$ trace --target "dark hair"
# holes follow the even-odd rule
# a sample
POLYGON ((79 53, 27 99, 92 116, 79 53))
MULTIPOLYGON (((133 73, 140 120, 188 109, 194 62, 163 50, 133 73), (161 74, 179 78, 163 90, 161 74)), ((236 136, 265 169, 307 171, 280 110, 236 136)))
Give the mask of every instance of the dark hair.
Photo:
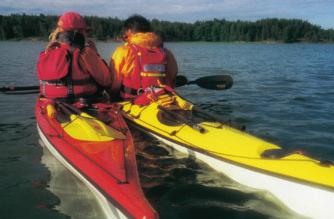
POLYGON ((147 19, 140 15, 133 15, 124 21, 123 27, 123 31, 130 30, 134 32, 150 32, 151 30, 151 25, 149 21, 147 19))
POLYGON ((57 39, 59 42, 63 42, 68 44, 73 47, 82 49, 84 47, 85 43, 85 39, 84 35, 79 32, 75 31, 66 31, 64 32, 58 33, 57 38, 57 39))

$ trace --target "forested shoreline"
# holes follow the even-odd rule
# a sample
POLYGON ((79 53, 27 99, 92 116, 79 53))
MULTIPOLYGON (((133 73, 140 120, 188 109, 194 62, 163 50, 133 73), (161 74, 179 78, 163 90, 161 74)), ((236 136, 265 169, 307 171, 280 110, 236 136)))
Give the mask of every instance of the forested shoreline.
MULTIPOLYGON (((206 21, 199 21, 192 23, 176 22, 162 21, 155 19, 152 20, 152 25, 155 31, 161 35, 167 41, 197 41, 220 42, 233 42, 237 41, 250 42, 261 42, 266 41, 292 43, 293 42, 334 42, 334 29, 322 29, 321 27, 299 19, 285 19, 269 18, 252 22, 248 21, 230 21, 223 19, 217 19, 206 21)), ((43 14, 37 15, 14 14, 12 15, 0 15, 0 40, 16 40, 30 38, 36 38, 42 40, 47 40, 49 34, 55 26, 57 21, 58 16, 44 15, 43 14)), ((91 28, 91 36, 99 40, 119 40, 123 20, 116 18, 104 17, 86 16, 85 18, 88 24, 91 28)))

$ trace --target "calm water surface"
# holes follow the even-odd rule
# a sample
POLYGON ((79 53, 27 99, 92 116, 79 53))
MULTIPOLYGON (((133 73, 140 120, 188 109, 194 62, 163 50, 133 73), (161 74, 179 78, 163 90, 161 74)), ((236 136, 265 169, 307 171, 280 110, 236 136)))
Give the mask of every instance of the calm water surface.
MULTIPOLYGON (((235 84, 229 91, 211 91, 192 86, 179 88, 178 92, 203 108, 220 115, 221 119, 247 126, 247 131, 284 147, 304 150, 310 155, 321 159, 334 160, 334 45, 324 44, 272 44, 176 43, 170 43, 166 46, 173 50, 180 67, 180 73, 191 79, 206 75, 219 74, 232 74, 235 84)), ((12 219, 23 218, 33 219, 52 218, 102 218, 100 209, 85 186, 60 165, 50 154, 39 146, 34 115, 34 102, 37 95, 7 96, 0 94, 0 195, 0 218, 12 219)), ((135 143, 138 149, 137 156, 141 179, 145 193, 162 218, 286 218, 300 218, 280 204, 266 192, 251 190, 232 181, 225 176, 212 170, 206 165, 180 154, 172 152, 165 145, 134 131, 135 143)), ((46 45, 42 42, 0 42, 0 86, 12 84, 19 85, 36 85, 35 65, 39 51, 46 45)), ((116 43, 98 43, 100 54, 107 60, 116 43)))

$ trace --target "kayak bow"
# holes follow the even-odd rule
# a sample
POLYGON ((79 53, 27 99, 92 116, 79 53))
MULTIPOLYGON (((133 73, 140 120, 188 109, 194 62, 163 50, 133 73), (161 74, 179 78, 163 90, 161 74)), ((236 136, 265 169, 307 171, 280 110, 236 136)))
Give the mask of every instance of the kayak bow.
POLYGON ((250 135, 211 118, 196 111, 192 104, 174 94, 174 105, 167 107, 160 106, 169 95, 161 95, 158 100, 146 106, 139 106, 127 101, 119 103, 125 118, 133 126, 155 137, 168 145, 197 159, 204 161, 216 170, 225 174, 234 180, 244 185, 257 189, 268 191, 280 200, 289 208, 302 215, 314 218, 331 218, 334 214, 334 210, 332 206, 334 202, 334 165, 330 162, 322 162, 296 152, 288 153, 280 153, 284 150, 276 145, 250 135))
POLYGON ((137 171, 135 151, 131 135, 123 119, 111 105, 99 103, 93 105, 97 118, 83 112, 66 103, 56 102, 42 98, 38 98, 36 106, 36 116, 38 132, 43 143, 52 154, 67 168, 76 176, 85 183, 95 196, 104 211, 106 218, 118 219, 129 218, 147 219, 152 218, 158 218, 157 214, 153 209, 145 198, 141 189, 137 171))

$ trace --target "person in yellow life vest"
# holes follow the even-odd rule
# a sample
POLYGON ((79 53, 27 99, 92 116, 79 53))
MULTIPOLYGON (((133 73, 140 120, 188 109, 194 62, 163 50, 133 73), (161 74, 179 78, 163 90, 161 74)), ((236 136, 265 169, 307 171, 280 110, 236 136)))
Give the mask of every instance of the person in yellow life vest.
POLYGON ((112 55, 109 67, 112 73, 113 81, 111 90, 112 94, 119 94, 122 99, 131 99, 135 98, 147 88, 158 88, 166 85, 173 88, 175 85, 175 80, 178 70, 177 63, 172 53, 167 49, 163 47, 162 39, 152 31, 150 23, 147 19, 139 15, 134 15, 125 20, 123 27, 123 39, 126 43, 123 45, 118 47, 112 55))

